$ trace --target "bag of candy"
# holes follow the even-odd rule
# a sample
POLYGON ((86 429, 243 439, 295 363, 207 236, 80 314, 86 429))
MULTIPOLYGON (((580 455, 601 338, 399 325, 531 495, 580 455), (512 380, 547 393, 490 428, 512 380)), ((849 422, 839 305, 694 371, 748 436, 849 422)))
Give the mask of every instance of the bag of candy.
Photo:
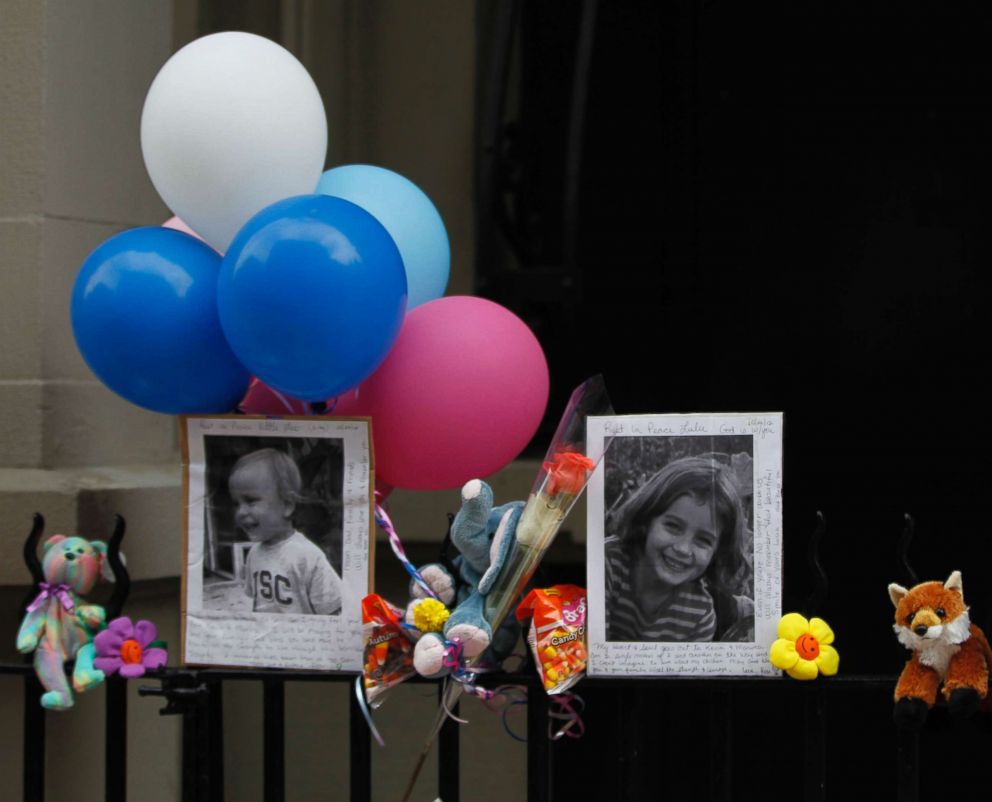
POLYGON ((366 698, 371 705, 387 690, 416 674, 413 663, 413 652, 414 644, 409 632, 402 624, 403 612, 377 594, 371 594, 362 599, 363 629, 365 641, 363 671, 366 698))
POLYGON ((517 607, 516 616, 522 622, 532 619, 527 636, 543 686, 549 695, 561 693, 573 686, 585 672, 587 657, 585 640, 586 618, 586 591, 576 585, 557 585, 549 588, 532 590, 517 607))

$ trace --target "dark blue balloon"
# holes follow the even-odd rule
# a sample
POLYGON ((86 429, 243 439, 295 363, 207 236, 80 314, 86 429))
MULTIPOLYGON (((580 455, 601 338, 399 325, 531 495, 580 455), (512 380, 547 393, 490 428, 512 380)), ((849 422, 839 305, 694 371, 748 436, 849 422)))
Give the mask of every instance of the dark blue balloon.
POLYGON ((353 388, 373 372, 389 353, 402 325, 407 297, 405 270, 398 249, 384 227, 372 215, 351 202, 322 194, 283 199, 258 213, 237 234, 223 260, 218 288, 218 309, 225 334, 239 360, 266 384, 300 400, 319 401, 353 388))
POLYGON ((207 245, 186 234, 166 228, 148 227, 125 231, 104 242, 85 261, 77 277, 71 299, 72 326, 80 352, 97 377, 112 390, 134 404, 165 414, 231 412, 244 395, 251 377, 225 341, 217 314, 216 291, 221 257, 207 245))

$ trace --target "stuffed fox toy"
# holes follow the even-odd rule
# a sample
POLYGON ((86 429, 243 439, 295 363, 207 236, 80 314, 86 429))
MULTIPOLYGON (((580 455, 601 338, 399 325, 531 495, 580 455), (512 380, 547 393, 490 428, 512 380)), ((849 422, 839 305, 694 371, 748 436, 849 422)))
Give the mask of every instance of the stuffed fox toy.
POLYGON ((889 595, 896 608, 894 630, 899 641, 913 652, 896 685, 894 718, 901 726, 916 728, 922 725, 941 688, 951 714, 959 718, 972 714, 981 706, 985 709, 989 708, 988 683, 992 652, 983 630, 970 622, 968 607, 964 604, 961 573, 954 570, 946 582, 933 581, 921 583, 908 590, 895 583, 889 585, 889 595))

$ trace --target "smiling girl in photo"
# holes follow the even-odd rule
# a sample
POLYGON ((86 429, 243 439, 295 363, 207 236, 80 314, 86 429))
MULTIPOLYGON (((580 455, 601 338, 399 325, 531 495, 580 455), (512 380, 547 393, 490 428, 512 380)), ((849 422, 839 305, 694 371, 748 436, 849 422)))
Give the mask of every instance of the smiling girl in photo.
POLYGON ((649 479, 610 518, 611 535, 605 539, 606 575, 606 633, 608 641, 745 641, 753 639, 753 601, 748 584, 751 568, 744 554, 745 512, 728 469, 712 457, 687 457, 669 463, 649 479))

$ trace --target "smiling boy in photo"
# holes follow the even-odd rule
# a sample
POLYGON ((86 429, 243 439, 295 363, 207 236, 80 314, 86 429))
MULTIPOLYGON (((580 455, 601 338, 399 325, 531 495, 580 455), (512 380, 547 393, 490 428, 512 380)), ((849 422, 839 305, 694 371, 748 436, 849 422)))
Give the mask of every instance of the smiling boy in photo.
POLYGON ((265 448, 250 453, 240 458, 233 468, 228 480, 229 490, 235 505, 235 523, 253 543, 247 555, 243 587, 246 594, 251 599, 253 612, 334 615, 341 611, 341 581, 321 549, 295 528, 292 517, 301 496, 302 483, 299 470, 288 454, 273 448, 265 448))

